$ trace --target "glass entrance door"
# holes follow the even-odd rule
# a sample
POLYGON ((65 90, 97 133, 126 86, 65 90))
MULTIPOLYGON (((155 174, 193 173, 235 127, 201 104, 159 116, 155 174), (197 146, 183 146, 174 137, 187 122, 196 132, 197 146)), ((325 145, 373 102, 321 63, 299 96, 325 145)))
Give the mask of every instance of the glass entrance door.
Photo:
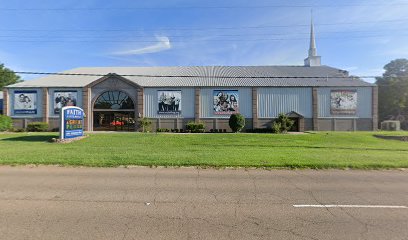
POLYGON ((93 125, 94 131, 136 131, 135 113, 128 111, 94 111, 93 125))

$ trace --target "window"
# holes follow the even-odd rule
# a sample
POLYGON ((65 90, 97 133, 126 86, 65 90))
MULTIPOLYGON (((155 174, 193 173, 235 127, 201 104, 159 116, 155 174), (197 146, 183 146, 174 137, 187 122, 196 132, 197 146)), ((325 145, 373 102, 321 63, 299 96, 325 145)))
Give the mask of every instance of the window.
POLYGON ((134 109, 134 104, 132 100, 129 96, 129 95, 121 91, 107 91, 100 95, 95 102, 94 107, 94 109, 104 109, 119 110, 130 109, 134 109))

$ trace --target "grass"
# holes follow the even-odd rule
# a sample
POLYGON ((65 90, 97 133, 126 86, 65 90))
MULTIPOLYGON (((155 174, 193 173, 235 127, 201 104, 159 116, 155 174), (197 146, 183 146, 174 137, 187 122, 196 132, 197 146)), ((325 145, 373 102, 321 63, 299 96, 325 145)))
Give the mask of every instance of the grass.
POLYGON ((389 168, 408 168, 408 142, 380 139, 373 136, 374 134, 393 135, 408 135, 406 132, 393 133, 375 132, 314 132, 296 135, 248 134, 173 134, 107 133, 91 134, 88 138, 68 144, 59 144, 47 142, 58 135, 54 133, 24 133, 0 134, 0 164, 14 165, 25 164, 49 164, 82 166, 111 167, 126 165, 164 166, 243 167, 288 168, 347 168, 366 169, 389 168))

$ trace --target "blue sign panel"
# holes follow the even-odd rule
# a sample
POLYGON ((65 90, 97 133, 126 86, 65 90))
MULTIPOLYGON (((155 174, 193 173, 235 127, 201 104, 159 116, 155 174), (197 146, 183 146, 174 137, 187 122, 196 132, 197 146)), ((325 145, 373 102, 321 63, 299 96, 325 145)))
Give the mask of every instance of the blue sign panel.
POLYGON ((81 108, 77 107, 63 107, 60 114, 61 118, 61 127, 60 138, 62 139, 66 139, 79 137, 83 136, 83 128, 84 116, 84 112, 81 108))

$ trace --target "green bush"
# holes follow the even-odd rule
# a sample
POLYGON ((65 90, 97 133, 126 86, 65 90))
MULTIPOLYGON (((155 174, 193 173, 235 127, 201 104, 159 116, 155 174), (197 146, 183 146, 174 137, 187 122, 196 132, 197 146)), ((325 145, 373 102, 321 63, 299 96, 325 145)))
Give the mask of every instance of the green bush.
MULTIPOLYGON (((158 128, 157 127, 156 132, 170 132, 170 129, 164 128, 158 128)), ((173 133, 173 128, 172 131, 173 133)))
POLYGON ((272 127, 274 133, 286 133, 290 130, 294 123, 294 121, 289 118, 286 114, 280 113, 277 119, 273 122, 272 127))
POLYGON ((229 125, 232 131, 235 132, 239 132, 244 128, 245 124, 245 119, 243 115, 238 113, 239 114, 232 114, 229 119, 229 125))
POLYGON ((44 132, 48 131, 49 126, 48 123, 44 122, 32 122, 27 125, 27 131, 30 132, 44 132))
POLYGON ((141 129, 142 127, 142 132, 146 132, 149 131, 150 127, 152 123, 152 121, 148 118, 144 117, 138 120, 138 121, 140 125, 141 129))
POLYGON ((4 131, 11 130, 12 128, 12 119, 9 117, 4 115, 0 115, 0 131, 4 131))
POLYGON ((273 133, 273 129, 271 128, 253 128, 255 129, 250 129, 246 130, 246 132, 251 133, 273 133))
POLYGON ((273 122, 272 127, 272 132, 274 133, 278 133, 276 134, 282 133, 281 126, 282 126, 280 122, 275 122, 277 121, 273 122))
POLYGON ((197 123, 193 121, 191 121, 187 123, 186 128, 187 132, 197 133, 201 133, 205 132, 205 124, 201 122, 197 122, 197 123))

